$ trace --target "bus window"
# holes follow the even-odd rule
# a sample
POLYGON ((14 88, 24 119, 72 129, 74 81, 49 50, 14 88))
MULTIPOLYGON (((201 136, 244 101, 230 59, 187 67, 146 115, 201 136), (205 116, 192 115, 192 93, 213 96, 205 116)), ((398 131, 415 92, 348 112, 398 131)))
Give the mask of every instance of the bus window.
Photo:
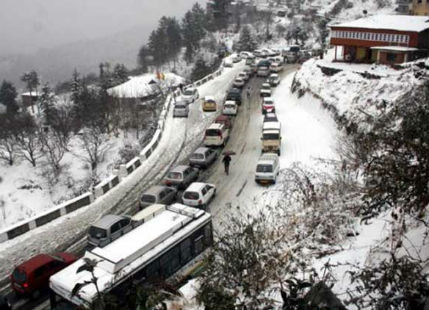
POLYGON ((181 260, 182 265, 186 264, 188 262, 192 259, 191 243, 191 239, 189 238, 187 238, 180 244, 181 260))
POLYGON ((204 249, 203 238, 205 236, 201 235, 194 240, 194 247, 195 255, 196 255, 200 254, 203 250, 204 249))
POLYGON ((149 281, 153 281, 158 279, 160 278, 159 265, 159 260, 155 260, 155 261, 149 264, 146 268, 146 277, 149 281))

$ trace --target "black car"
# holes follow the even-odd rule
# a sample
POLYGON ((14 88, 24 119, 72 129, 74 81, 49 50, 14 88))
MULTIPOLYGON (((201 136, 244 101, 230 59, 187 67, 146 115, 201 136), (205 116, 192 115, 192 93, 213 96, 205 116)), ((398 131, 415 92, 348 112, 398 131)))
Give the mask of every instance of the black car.
POLYGON ((237 88, 231 88, 228 92, 226 97, 226 101, 231 100, 235 101, 238 105, 241 105, 241 90, 237 88))

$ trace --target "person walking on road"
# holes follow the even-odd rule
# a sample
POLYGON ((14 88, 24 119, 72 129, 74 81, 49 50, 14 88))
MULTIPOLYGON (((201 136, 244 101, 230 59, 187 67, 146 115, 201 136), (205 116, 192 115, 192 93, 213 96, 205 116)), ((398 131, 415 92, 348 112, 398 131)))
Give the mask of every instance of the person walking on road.
POLYGON ((224 164, 225 171, 226 175, 229 175, 229 167, 231 159, 231 156, 229 154, 225 154, 222 160, 222 161, 224 164))
POLYGON ((250 99, 251 92, 251 88, 250 85, 247 89, 246 93, 247 97, 247 99, 250 99))

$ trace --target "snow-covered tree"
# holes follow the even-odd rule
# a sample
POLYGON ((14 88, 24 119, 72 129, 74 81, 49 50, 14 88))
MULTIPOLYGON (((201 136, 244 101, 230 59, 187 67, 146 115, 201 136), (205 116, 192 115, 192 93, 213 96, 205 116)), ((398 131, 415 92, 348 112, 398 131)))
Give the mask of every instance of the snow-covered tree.
POLYGON ((15 114, 18 110, 18 106, 16 101, 17 93, 16 89, 12 83, 8 81, 5 80, 4 79, 0 88, 0 103, 4 104, 7 108, 7 113, 11 114, 15 114))
POLYGON ((235 45, 237 51, 252 51, 257 48, 257 45, 256 40, 254 36, 251 31, 250 26, 246 25, 241 28, 239 39, 235 45))

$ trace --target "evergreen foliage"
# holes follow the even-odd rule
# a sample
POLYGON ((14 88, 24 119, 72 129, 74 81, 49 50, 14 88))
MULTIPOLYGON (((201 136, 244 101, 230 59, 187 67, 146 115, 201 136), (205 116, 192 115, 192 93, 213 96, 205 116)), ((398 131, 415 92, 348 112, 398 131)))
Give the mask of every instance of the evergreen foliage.
POLYGON ((5 80, 4 79, 0 88, 0 103, 4 104, 7 108, 7 113, 11 114, 15 114, 18 110, 18 106, 16 101, 17 93, 16 89, 12 83, 8 81, 5 80))
POLYGON ((235 46, 237 51, 241 52, 242 51, 252 51, 256 49, 257 47, 256 39, 255 38, 251 31, 250 27, 246 25, 242 27, 240 34, 239 39, 235 46))

